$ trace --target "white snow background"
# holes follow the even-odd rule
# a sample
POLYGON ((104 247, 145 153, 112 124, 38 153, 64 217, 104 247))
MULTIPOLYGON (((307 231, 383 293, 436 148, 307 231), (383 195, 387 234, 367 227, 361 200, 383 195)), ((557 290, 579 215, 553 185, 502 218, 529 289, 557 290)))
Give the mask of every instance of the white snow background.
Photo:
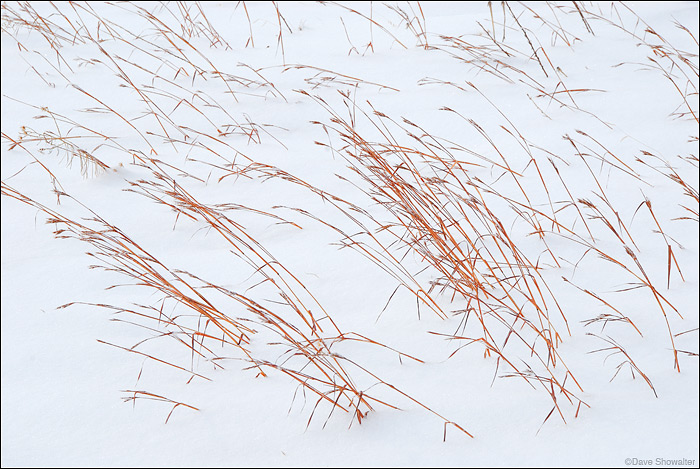
POLYGON ((698 3, 499 3, 169 2, 159 3, 2 2, 2 466, 636 466, 698 465, 698 3))

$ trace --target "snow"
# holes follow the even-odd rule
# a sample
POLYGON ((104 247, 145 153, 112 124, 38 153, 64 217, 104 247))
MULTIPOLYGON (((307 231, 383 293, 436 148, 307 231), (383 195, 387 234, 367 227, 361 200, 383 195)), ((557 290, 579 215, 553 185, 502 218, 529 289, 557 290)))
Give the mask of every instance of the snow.
POLYGON ((4 3, 2 9, 2 466, 558 466, 698 466, 698 2, 632 3, 308 3, 304 2, 4 3))

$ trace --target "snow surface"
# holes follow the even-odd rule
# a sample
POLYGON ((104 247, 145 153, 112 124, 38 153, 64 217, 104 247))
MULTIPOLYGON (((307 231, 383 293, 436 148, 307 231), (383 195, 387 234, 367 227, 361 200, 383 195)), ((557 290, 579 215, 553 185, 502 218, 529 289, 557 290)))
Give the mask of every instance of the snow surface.
MULTIPOLYGON (((698 3, 381 3, 2 3, 2 466, 636 466, 698 466, 698 3), (398 176, 419 193, 441 187, 446 217, 431 219, 433 233, 464 228, 495 269, 507 244, 482 230, 495 225, 476 216, 486 205, 530 267, 487 271, 487 261, 473 263, 483 287, 459 285, 462 294, 430 285, 444 276, 424 255, 438 250, 425 228, 411 246, 406 243, 419 228, 396 226, 408 212, 379 189, 398 176), (266 322, 225 292, 242 294, 327 346, 322 357, 342 363, 358 393, 350 403, 328 386, 317 385, 328 401, 293 379, 294 372, 319 378, 319 371, 266 322), (127 277, 114 254, 129 248, 159 261, 156 271, 191 298, 206 298, 219 313, 253 329, 247 356, 172 291, 153 287, 153 277, 127 277), (181 188, 215 217, 178 206, 171 190, 181 188), (124 235, 116 249, 101 257, 98 253, 110 226, 124 235), (63 231, 69 240, 53 237, 69 221, 96 231, 90 239, 63 231), (375 403, 360 423, 353 411, 365 394, 401 409, 375 403), (480 311, 510 292, 519 311, 480 311), (384 172, 365 156, 369 147, 387 165, 384 172), (313 315, 324 332, 306 326, 301 318, 313 315), (216 231, 225 214, 229 231, 216 231), (543 291, 523 297, 536 283, 543 291), (303 304, 301 316, 289 304, 303 304)), ((461 238, 452 247, 477 257, 461 238)), ((442 252, 458 266, 472 261, 442 252)))

